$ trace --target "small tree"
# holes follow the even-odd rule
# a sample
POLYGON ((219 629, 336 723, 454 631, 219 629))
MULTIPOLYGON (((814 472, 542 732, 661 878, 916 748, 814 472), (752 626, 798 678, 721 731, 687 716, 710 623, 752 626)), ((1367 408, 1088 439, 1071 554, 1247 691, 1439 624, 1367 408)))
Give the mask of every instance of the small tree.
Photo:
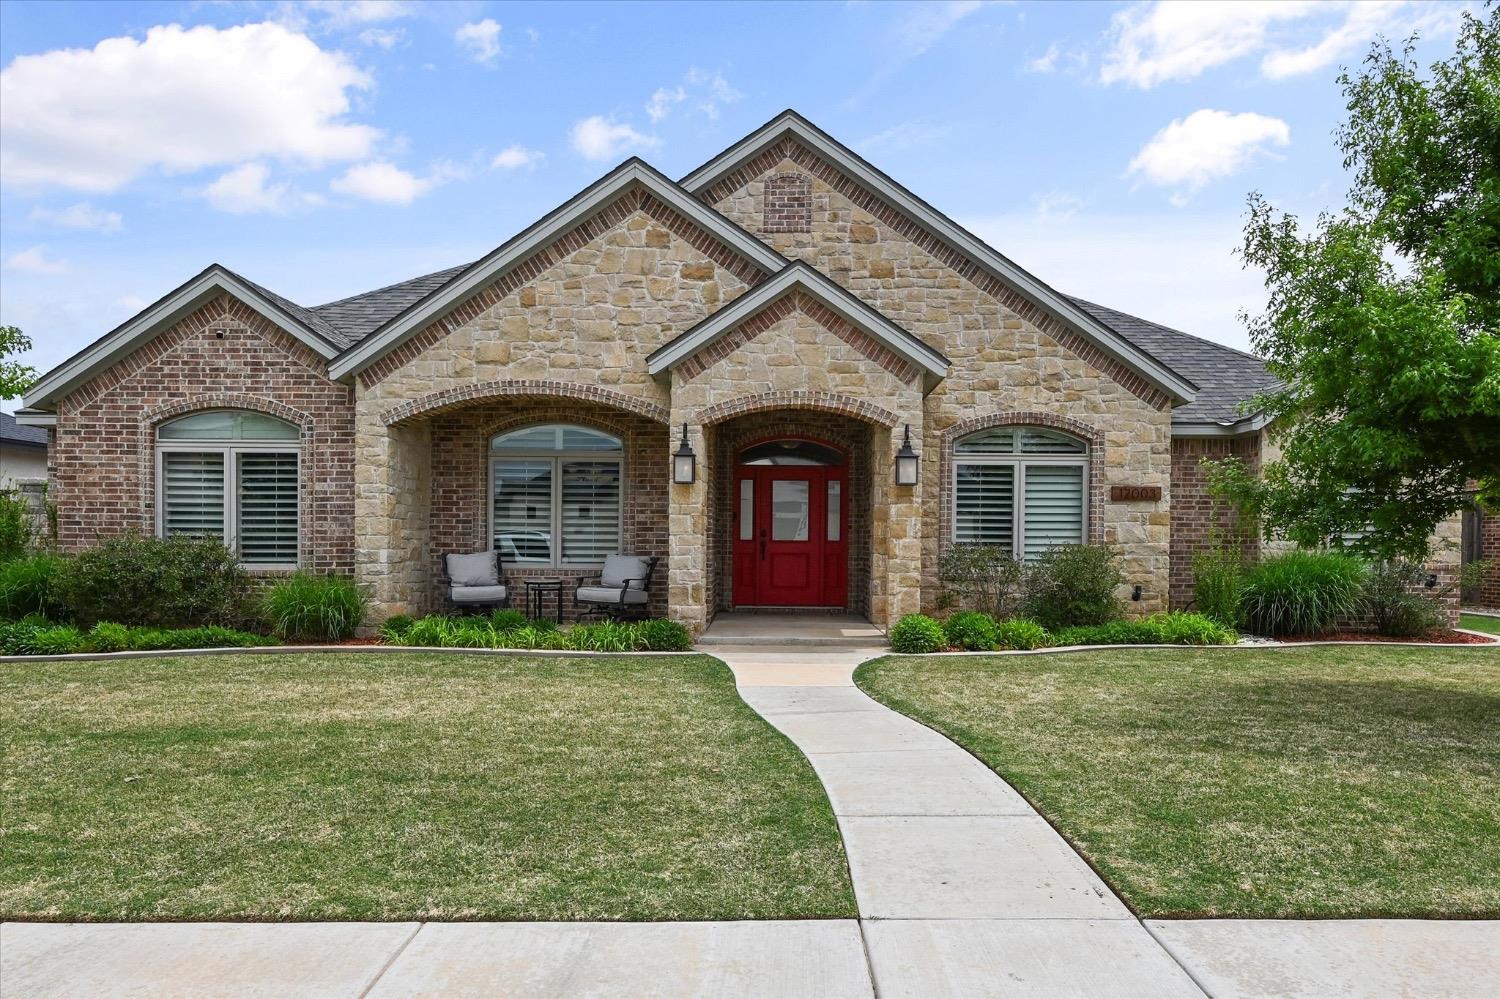
POLYGON ((0 399, 11 399, 20 396, 36 380, 36 372, 33 367, 19 363, 11 358, 32 349, 32 342, 19 328, 12 326, 0 326, 0 399))
POLYGON ((1270 417, 1282 459, 1267 466, 1258 501, 1268 527, 1309 547, 1354 538, 1350 546, 1371 557, 1422 560, 1436 525, 1465 506, 1468 481, 1478 481, 1481 503, 1500 503, 1500 115, 1500 6, 1491 6, 1485 21, 1465 12, 1455 54, 1423 75, 1413 59, 1411 42, 1398 54, 1381 42, 1369 53, 1362 72, 1340 76, 1350 117, 1336 138, 1355 179, 1350 205, 1339 215, 1322 215, 1309 232, 1253 194, 1243 248, 1244 261, 1264 270, 1269 294, 1266 313, 1247 322, 1253 344, 1285 385, 1253 402, 1270 417))

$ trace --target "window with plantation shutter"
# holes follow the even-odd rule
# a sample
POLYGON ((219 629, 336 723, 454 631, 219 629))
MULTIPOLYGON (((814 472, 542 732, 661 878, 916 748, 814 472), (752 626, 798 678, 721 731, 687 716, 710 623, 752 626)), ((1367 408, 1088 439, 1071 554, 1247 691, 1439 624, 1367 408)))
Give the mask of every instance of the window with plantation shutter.
POLYGON ((252 564, 296 564, 298 555, 298 455, 286 452, 244 452, 236 455, 238 470, 236 536, 242 561, 252 564))
POLYGON ((163 536, 186 535, 224 537, 225 487, 224 465, 226 455, 221 452, 182 452, 164 453, 162 464, 163 536))
POLYGON ((623 444, 617 437, 586 427, 559 424, 528 427, 500 434, 491 440, 491 528, 494 547, 505 561, 553 567, 602 564, 607 556, 620 553, 623 500, 623 444))
POLYGON ((158 531, 161 536, 190 535, 219 537, 246 564, 267 567, 296 567, 299 561, 299 454, 294 443, 300 439, 300 429, 274 417, 254 412, 223 410, 198 413, 172 420, 158 428, 158 531))
POLYGON ((1087 536, 1087 504, 1088 444, 1072 436, 1046 427, 1002 427, 983 430, 958 440, 954 447, 952 542, 997 545, 1009 550, 1016 558, 1032 561, 1056 545, 1083 544, 1087 536))

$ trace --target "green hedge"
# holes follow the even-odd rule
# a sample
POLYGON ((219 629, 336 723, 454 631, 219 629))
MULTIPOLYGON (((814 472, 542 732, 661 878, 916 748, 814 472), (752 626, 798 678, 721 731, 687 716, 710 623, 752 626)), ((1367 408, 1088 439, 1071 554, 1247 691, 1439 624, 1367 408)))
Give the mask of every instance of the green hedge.
POLYGON ((51 655, 207 648, 239 648, 277 645, 276 639, 213 625, 181 629, 165 629, 100 622, 86 632, 73 625, 57 624, 32 616, 19 621, 0 623, 0 655, 51 655))
POLYGON ((387 644, 428 647, 539 649, 609 652, 649 651, 654 652, 687 651, 692 648, 692 636, 686 627, 674 621, 659 619, 637 622, 606 622, 580 624, 562 630, 548 621, 527 622, 515 611, 501 610, 488 617, 456 617, 433 615, 414 620, 406 617, 394 617, 381 624, 380 637, 387 644))
POLYGON ((1050 633, 1036 621, 1020 618, 997 622, 987 615, 976 612, 963 612, 950 618, 946 628, 931 618, 918 614, 905 616, 892 630, 890 637, 893 651, 904 654, 926 654, 957 648, 971 651, 1022 650, 1081 645, 1158 644, 1191 645, 1230 645, 1239 640, 1236 632, 1203 615, 1178 611, 1158 614, 1139 620, 1119 620, 1103 624, 1066 628, 1050 633))

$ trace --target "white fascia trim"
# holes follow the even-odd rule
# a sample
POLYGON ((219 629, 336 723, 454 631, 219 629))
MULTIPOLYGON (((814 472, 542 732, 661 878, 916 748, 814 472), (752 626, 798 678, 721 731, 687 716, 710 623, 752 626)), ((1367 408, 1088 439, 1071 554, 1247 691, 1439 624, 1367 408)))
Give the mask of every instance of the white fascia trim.
POLYGON ((683 187, 696 194, 701 188, 751 155, 772 137, 788 130, 804 143, 952 244, 955 248, 1017 288, 1024 295, 1093 339, 1107 354, 1180 402, 1192 402, 1197 388, 1151 358, 1047 286, 882 177, 846 155, 793 114, 783 114, 680 182, 683 187))
POLYGON ((304 324, 219 266, 215 265, 164 299, 156 303, 78 355, 44 375, 24 396, 23 405, 29 408, 43 407, 125 356, 166 327, 186 316, 219 293, 228 293, 249 305, 327 360, 332 360, 339 353, 336 347, 306 329, 304 324))
POLYGON ((46 427, 55 427, 58 422, 58 414, 22 410, 18 410, 14 415, 17 424, 23 426, 46 427))
POLYGON ((352 376, 451 310, 512 266, 520 262, 618 197, 632 184, 640 184, 671 207, 709 231, 771 274, 785 267, 786 259, 697 200, 642 162, 630 161, 555 211, 521 236, 442 287, 438 293, 349 351, 330 367, 330 375, 337 380, 352 376))
POLYGON ((1259 431, 1265 428, 1270 420, 1263 414, 1259 414, 1233 423, 1207 422, 1192 422, 1172 423, 1171 434, 1173 438, 1212 438, 1235 437, 1259 431))
POLYGON ((845 293, 824 276, 803 264, 794 264, 742 295, 698 326, 693 332, 670 343, 647 358, 647 372, 654 376, 668 370, 697 352, 793 288, 800 287, 852 324, 868 332, 895 353, 939 379, 947 377, 949 364, 945 358, 923 345, 919 345, 886 318, 873 311, 849 301, 845 293))

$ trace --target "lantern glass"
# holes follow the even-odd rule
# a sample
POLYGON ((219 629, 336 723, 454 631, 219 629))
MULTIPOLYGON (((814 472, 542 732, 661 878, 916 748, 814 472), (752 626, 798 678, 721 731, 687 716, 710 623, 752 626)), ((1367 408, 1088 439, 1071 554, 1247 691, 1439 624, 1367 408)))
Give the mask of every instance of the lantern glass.
POLYGON ((901 455, 896 458, 896 484, 904 486, 916 485, 918 479, 918 458, 914 455, 907 456, 901 455))
POLYGON ((695 457, 691 454, 678 454, 673 456, 673 481, 677 484, 693 484, 695 477, 695 457))

